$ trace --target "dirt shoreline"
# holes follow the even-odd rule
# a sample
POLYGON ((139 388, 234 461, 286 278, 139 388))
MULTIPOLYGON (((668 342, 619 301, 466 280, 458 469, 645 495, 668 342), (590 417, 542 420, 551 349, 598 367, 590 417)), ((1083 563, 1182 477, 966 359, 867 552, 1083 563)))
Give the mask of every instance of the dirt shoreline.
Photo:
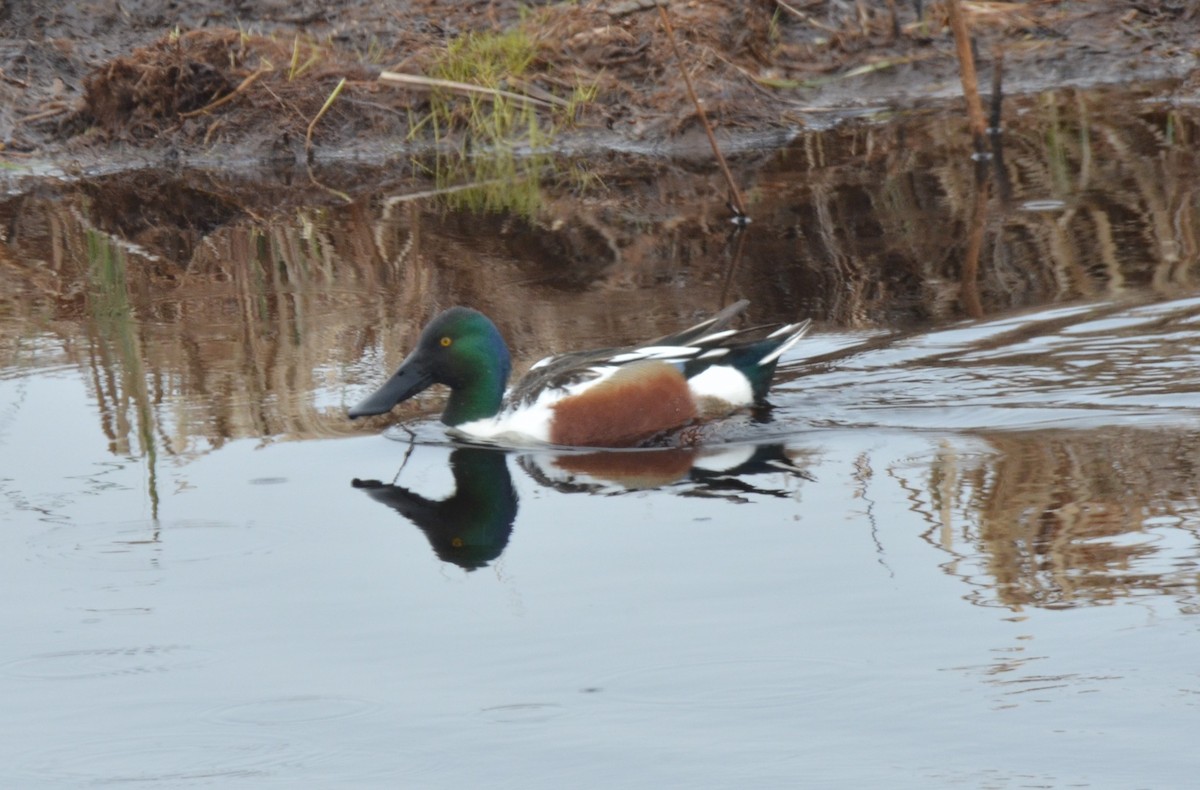
MULTIPOLYGON (((542 109, 537 123, 555 128, 533 143, 568 151, 615 149, 658 154, 704 150, 702 133, 657 9, 650 1, 517 4, 514 0, 454 3, 415 0, 389 5, 350 0, 330 9, 316 0, 196 1, 180 9, 159 0, 128 0, 84 4, 57 0, 38 4, 7 2, 0 6, 0 162, 9 173, 109 170, 160 162, 217 166, 264 162, 377 158, 439 144, 463 145, 473 137, 466 100, 451 96, 443 129, 430 128, 431 91, 380 83, 380 71, 430 76, 445 68, 452 43, 513 31, 532 47, 528 65, 519 76, 503 75, 501 86, 548 107, 561 107, 581 85, 595 92, 554 123, 542 109)), ((781 139, 811 124, 826 124, 874 108, 906 107, 960 96, 958 68, 942 5, 905 2, 865 4, 836 0, 785 3, 774 0, 696 0, 669 4, 683 59, 711 120, 723 140, 781 139)), ((1105 3, 1050 0, 1024 3, 966 2, 986 93, 996 53, 1003 52, 1005 92, 1026 93, 1050 88, 1164 80, 1164 100, 1192 103, 1200 96, 1200 9, 1179 0, 1105 3)))

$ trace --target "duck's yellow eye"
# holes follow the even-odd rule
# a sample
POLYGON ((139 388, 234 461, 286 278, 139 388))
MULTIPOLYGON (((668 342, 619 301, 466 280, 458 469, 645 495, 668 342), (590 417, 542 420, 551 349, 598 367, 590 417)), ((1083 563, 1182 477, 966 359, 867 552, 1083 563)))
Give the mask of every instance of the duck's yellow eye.
POLYGON ((452 339, 448 336, 441 337, 439 342, 442 347, 448 347, 453 343, 452 339))

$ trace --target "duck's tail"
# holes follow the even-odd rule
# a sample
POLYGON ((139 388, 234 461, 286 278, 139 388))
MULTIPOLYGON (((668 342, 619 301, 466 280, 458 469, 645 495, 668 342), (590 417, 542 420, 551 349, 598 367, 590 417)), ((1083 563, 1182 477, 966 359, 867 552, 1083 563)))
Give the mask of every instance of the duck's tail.
POLYGON ((764 399, 772 383, 777 364, 784 354, 790 350, 807 334, 811 327, 811 318, 800 322, 780 326, 763 339, 740 346, 733 347, 728 359, 722 362, 735 368, 743 374, 750 383, 754 398, 758 400, 764 399))

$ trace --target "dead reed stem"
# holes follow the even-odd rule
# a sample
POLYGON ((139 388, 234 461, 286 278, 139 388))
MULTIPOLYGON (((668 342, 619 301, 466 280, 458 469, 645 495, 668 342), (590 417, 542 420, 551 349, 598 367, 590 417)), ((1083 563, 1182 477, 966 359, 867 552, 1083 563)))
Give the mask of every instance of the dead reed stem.
POLYGON ((787 12, 795 16, 810 25, 825 32, 838 35, 841 31, 836 28, 824 24, 810 15, 790 5, 782 0, 776 0, 777 6, 787 12))
POLYGON ((71 108, 66 102, 58 101, 46 105, 46 109, 30 115, 18 118, 15 122, 15 125, 37 122, 61 114, 68 112, 71 108))
POLYGON ((312 139, 315 128, 320 119, 325 115, 340 94, 346 83, 346 78, 343 77, 338 83, 317 113, 309 123, 306 131, 305 142, 305 148, 311 158, 312 144, 312 139))
POLYGON ((189 119, 209 112, 225 104, 247 90, 259 78, 273 70, 272 68, 264 66, 258 69, 243 80, 234 90, 199 109, 191 111, 179 113, 179 117, 189 119))
POLYGON ((967 106, 969 127, 977 150, 983 151, 986 132, 986 125, 978 89, 977 76, 971 46, 970 32, 961 8, 959 0, 946 0, 950 23, 953 31, 960 68, 960 77, 967 106))
POLYGON ((739 216, 746 218, 746 208, 739 190, 720 150, 714 133, 696 94, 685 64, 678 48, 673 29, 666 7, 660 4, 658 7, 673 53, 680 68, 688 93, 707 136, 721 170, 724 176, 731 194, 731 201, 739 216))
POLYGON ((466 83, 387 71, 382 71, 378 77, 379 81, 402 85, 416 89, 429 91, 441 89, 464 95, 475 95, 494 101, 498 99, 508 99, 524 105, 548 109, 555 105, 566 106, 567 101, 552 96, 553 101, 534 98, 526 95, 503 90, 487 88, 466 83))

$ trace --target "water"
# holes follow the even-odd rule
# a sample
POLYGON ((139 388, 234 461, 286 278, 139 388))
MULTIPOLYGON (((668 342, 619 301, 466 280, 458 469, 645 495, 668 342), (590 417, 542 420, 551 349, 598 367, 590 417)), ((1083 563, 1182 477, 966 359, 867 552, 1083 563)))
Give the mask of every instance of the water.
MULTIPOLYGON (((993 181, 976 224, 970 160, 938 146, 936 117, 826 132, 741 164, 740 175, 762 189, 749 235, 731 238, 720 219, 719 182, 683 166, 631 171, 596 194, 551 189, 540 216, 477 214, 427 198, 397 202, 394 183, 348 207, 317 201, 268 215, 184 182, 187 209, 167 223, 173 201, 139 215, 133 180, 38 187, 0 206, 7 241, 0 254, 0 566, 6 639, 0 651, 0 787, 145 787, 1186 787, 1196 772, 1192 734, 1199 704, 1200 292, 1195 291, 1194 204, 1175 173, 1195 172, 1188 115, 1169 117, 1176 143, 1144 131, 1165 119, 1161 107, 1088 116, 1088 135, 1061 138, 1124 152, 1084 166, 1061 146, 1039 159, 1039 98, 1012 135, 1010 212, 993 181), (514 453, 455 447, 436 424, 437 392, 405 407, 416 439, 384 422, 349 424, 343 412, 397 362, 434 305, 479 303, 505 328, 520 369, 545 353, 659 335, 741 295, 762 322, 812 313, 820 327, 785 358, 768 410, 729 424, 719 443, 698 452, 514 453), (984 229, 975 278, 961 271, 972 226, 984 229), (901 132, 932 147, 916 152, 865 145, 901 132), (1061 184, 1028 177, 1039 165, 1061 184)), ((1101 102, 1084 94, 1055 104, 1058 125, 1066 107, 1101 102)))

